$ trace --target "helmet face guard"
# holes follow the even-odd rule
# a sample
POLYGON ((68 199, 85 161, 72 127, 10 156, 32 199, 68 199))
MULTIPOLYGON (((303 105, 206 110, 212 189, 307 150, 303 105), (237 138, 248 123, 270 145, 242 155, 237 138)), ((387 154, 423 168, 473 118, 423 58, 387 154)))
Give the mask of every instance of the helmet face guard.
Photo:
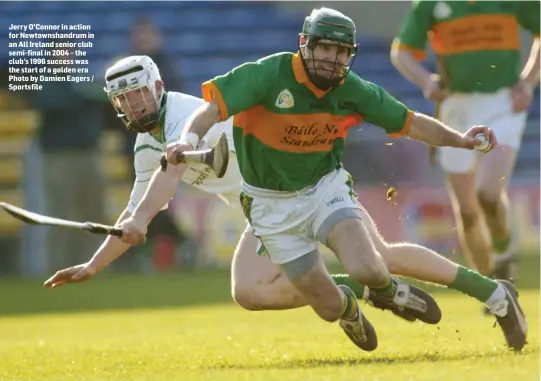
POLYGON ((305 68, 310 79, 317 87, 324 89, 338 86, 343 79, 347 76, 355 59, 358 47, 347 43, 309 36, 301 33, 298 42, 299 48, 306 48, 312 54, 309 56, 301 54, 305 68), (328 60, 319 59, 315 57, 315 51, 317 46, 321 46, 325 49, 335 49, 336 53, 334 59, 328 60), (345 48, 348 60, 345 64, 338 61, 339 56, 345 48), (306 43, 302 45, 300 39, 304 35, 306 43))
POLYGON ((147 56, 132 56, 124 59, 118 62, 107 70, 105 78, 105 86, 104 90, 117 113, 117 117, 121 120, 128 129, 140 133, 145 133, 155 129, 160 117, 161 100, 164 95, 163 89, 159 95, 156 86, 156 81, 161 80, 161 77, 155 63, 147 56), (154 111, 149 113, 150 108, 154 111))
POLYGON ((347 76, 354 61, 358 48, 356 41, 356 28, 352 19, 333 9, 325 8, 314 9, 310 15, 306 17, 299 38, 298 44, 300 50, 311 54, 301 54, 305 68, 310 79, 316 86, 324 90, 329 88, 338 86, 343 79, 347 76), (334 58, 323 60, 315 57, 316 48, 320 47, 324 49, 332 49, 336 51, 334 58), (340 62, 338 57, 346 52, 348 58, 347 62, 340 62), (306 42, 301 45, 301 38, 306 42))
POLYGON ((160 115, 159 110, 159 102, 150 89, 146 86, 143 86, 136 89, 114 95, 110 93, 108 93, 109 100, 117 112, 117 116, 129 130, 140 133, 145 133, 150 131, 156 127, 160 115), (144 115, 145 111, 152 106, 147 101, 147 97, 143 88, 147 88, 152 95, 155 111, 144 115), (135 102, 131 102, 127 94, 132 92, 138 92, 137 100, 135 102), (130 113, 136 118, 134 120, 130 121, 127 114, 130 113), (123 111, 120 105, 127 110, 123 111), (144 114, 141 117, 136 117, 141 114, 144 114))

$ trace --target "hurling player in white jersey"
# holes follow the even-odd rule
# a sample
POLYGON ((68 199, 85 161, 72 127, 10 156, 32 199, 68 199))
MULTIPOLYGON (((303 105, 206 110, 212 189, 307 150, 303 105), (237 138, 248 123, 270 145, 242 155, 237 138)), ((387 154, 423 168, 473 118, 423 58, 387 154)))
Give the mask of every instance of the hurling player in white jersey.
MULTIPOLYGON (((47 288, 89 280, 128 250, 130 246, 144 242, 147 225, 160 210, 166 208, 169 201, 174 195, 181 180, 212 194, 216 194, 242 213, 240 202, 241 178, 232 140, 232 121, 228 120, 214 125, 202 139, 187 132, 185 127, 205 106, 205 101, 188 95, 165 90, 159 71, 154 62, 148 56, 132 56, 118 61, 106 71, 106 91, 119 116, 128 128, 138 133, 135 150, 136 179, 129 203, 116 224, 124 230, 123 238, 108 236, 89 261, 57 272, 44 283, 47 288), (206 165, 189 164, 169 165, 164 173, 160 167, 160 155, 165 152, 169 155, 178 150, 183 151, 213 147, 223 132, 227 133, 231 158, 225 176, 219 179, 206 165)), ((425 247, 409 243, 388 243, 380 236, 374 223, 366 211, 360 206, 361 217, 365 222, 375 246, 392 273, 442 285, 458 290, 490 306, 495 312, 507 294, 499 287, 494 291, 485 284, 491 280, 452 262, 425 247)), ((232 297, 239 305, 248 310, 272 310, 296 308, 307 305, 304 297, 299 294, 277 266, 260 250, 259 241, 248 226, 242 235, 235 251, 232 263, 232 297)), ((421 320, 435 325, 441 318, 441 311, 432 297, 422 290, 395 279, 398 284, 396 294, 389 300, 378 299, 372 291, 345 275, 331 275, 336 283, 349 286, 359 298, 367 299, 376 307, 387 309, 408 321, 421 320)), ((509 345, 516 348, 523 345, 525 334, 519 331, 522 345, 510 345, 508 336, 515 333, 514 324, 504 331, 509 345)))

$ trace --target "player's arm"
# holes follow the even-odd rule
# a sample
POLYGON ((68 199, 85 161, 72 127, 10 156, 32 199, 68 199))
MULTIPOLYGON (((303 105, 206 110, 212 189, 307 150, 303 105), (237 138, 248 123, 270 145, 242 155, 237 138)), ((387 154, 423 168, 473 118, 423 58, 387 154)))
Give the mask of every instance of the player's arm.
MULTIPOLYGON (((95 253, 88 264, 94 268, 98 272, 102 270, 108 266, 127 251, 129 249, 130 245, 123 242, 118 238, 110 235, 105 239, 103 243, 95 253)), ((126 207, 117 220, 115 224, 119 224, 132 215, 126 207)))
MULTIPOLYGON (((146 227, 156 215, 174 196, 178 188, 178 185, 187 167, 184 163, 179 165, 168 165, 165 172, 159 168, 153 173, 148 186, 143 196, 133 212, 133 219, 142 223, 146 227)), ((122 237, 123 240, 130 241, 130 237, 122 237)))
POLYGON ((521 74, 521 79, 527 83, 534 88, 539 84, 540 78, 540 40, 539 35, 534 39, 531 49, 529 57, 524 67, 521 74))
MULTIPOLYGON (((88 262, 63 269, 58 271, 43 283, 46 288, 54 288, 69 283, 75 283, 85 281, 91 279, 98 273, 127 251, 130 246, 122 242, 119 238, 112 236, 108 236, 100 247, 88 262)), ((120 223, 131 215, 127 208, 118 218, 117 223, 120 223)))
POLYGON ((517 3, 518 11, 518 21, 521 26, 533 34, 535 38, 532 44, 529 57, 521 74, 521 79, 533 88, 534 88, 539 84, 540 66, 540 1, 525 1, 517 3))
MULTIPOLYGON (((152 165, 153 156, 145 156, 149 153, 147 148, 140 150, 136 150, 134 161, 134 168, 136 176, 128 204, 123 212, 119 217, 115 225, 118 226, 130 218, 135 212, 137 207, 141 200, 148 191, 148 186, 151 181, 151 177, 153 173, 152 165)), ((109 235, 100 248, 96 252, 90 261, 89 264, 95 268, 97 272, 108 266, 127 251, 131 244, 123 242, 120 238, 109 235)), ((168 199, 157 208, 156 213, 166 204, 168 199)), ((174 172, 171 169, 170 173, 174 172)))
POLYGON ((417 140, 432 146, 467 148, 472 149, 473 147, 468 140, 465 140, 462 134, 450 128, 441 122, 425 114, 414 112, 412 114, 409 128, 405 135, 412 139, 417 140))
POLYGON ((391 61, 397 70, 406 78, 415 84, 421 89, 425 89, 431 79, 438 80, 437 75, 429 72, 421 63, 426 57, 425 49, 427 41, 427 37, 432 25, 432 9, 434 5, 427 1, 414 1, 408 14, 402 24, 399 32, 393 42, 390 55, 391 61))
POLYGON ((359 88, 360 93, 359 102, 359 111, 366 121, 373 124, 381 127, 391 136, 397 138, 401 136, 406 136, 433 146, 444 146, 473 149, 473 145, 470 139, 448 127, 444 124, 431 117, 421 113, 410 110, 381 87, 375 84, 365 81, 359 81, 359 88))
POLYGON ((194 112, 188 121, 186 127, 180 140, 192 143, 197 143, 208 131, 213 125, 258 104, 261 100, 264 94, 265 84, 269 82, 271 75, 264 63, 259 62, 251 62, 240 65, 224 75, 218 76, 202 84, 202 92, 204 100, 207 102, 194 112))

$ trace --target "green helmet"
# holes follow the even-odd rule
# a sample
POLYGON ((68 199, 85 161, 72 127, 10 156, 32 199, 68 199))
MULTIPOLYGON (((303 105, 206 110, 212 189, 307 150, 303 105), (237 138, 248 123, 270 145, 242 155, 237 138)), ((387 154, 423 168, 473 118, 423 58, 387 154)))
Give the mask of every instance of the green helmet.
POLYGON ((313 52, 317 44, 338 46, 336 51, 341 50, 347 52, 348 61, 344 63, 338 61, 339 52, 332 62, 333 68, 328 67, 331 61, 315 58, 312 53, 312 57, 303 56, 303 62, 310 78, 315 85, 324 89, 338 85, 343 78, 349 73, 351 64, 352 64, 357 51, 356 34, 356 26, 352 19, 346 16, 340 12, 329 8, 321 8, 312 10, 310 15, 306 17, 303 26, 302 31, 299 36, 299 48, 306 46, 310 50, 313 52), (305 38, 305 44, 300 43, 301 36, 305 38), (316 68, 318 62, 322 63, 316 68), (325 63, 326 67, 320 66, 325 63))
POLYGON ((319 9, 314 9, 310 15, 305 18, 301 34, 310 37, 322 39, 326 39, 350 45, 353 48, 356 44, 356 26, 352 19, 333 9, 325 8, 321 8, 319 9))

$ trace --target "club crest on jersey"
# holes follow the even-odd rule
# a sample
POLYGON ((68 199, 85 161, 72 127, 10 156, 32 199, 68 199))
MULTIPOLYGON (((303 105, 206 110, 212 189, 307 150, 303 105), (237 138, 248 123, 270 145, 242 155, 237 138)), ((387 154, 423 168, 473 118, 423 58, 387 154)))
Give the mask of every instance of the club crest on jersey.
POLYGON ((285 89, 279 93, 279 94, 276 100, 275 105, 276 107, 281 108, 292 108, 294 105, 294 99, 292 95, 289 90, 285 89))
POLYGON ((449 18, 452 14, 452 10, 450 6, 445 2, 437 2, 433 10, 433 16, 437 19, 444 19, 449 18))

